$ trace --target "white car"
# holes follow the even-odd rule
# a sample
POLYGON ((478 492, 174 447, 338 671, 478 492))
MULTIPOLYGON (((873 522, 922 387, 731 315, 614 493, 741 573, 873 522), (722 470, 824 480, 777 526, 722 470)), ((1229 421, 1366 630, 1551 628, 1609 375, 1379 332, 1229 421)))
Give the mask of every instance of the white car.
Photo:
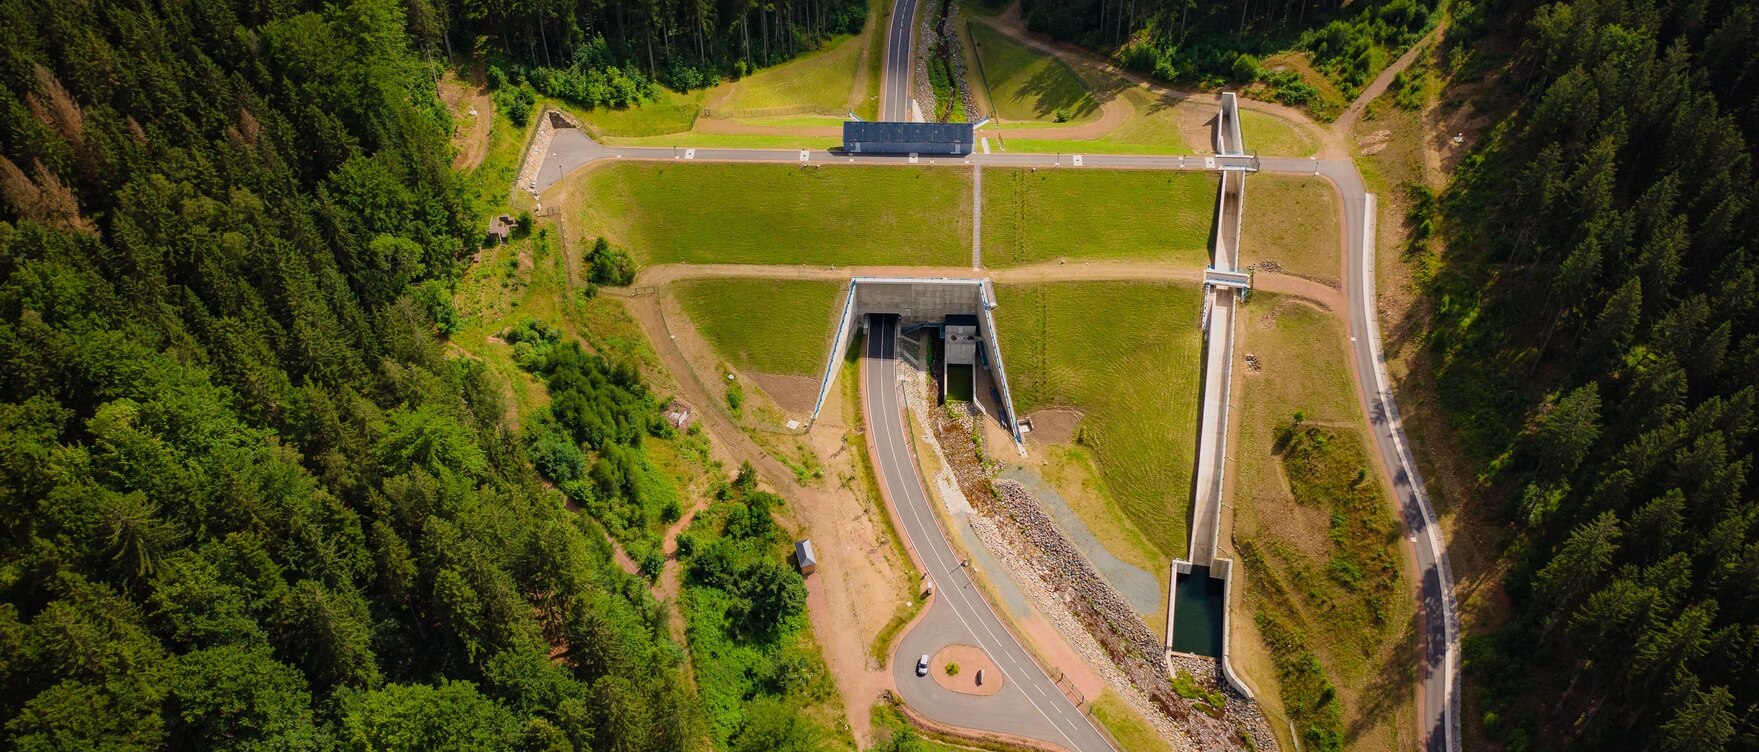
POLYGON ((929 668, 929 657, 926 653, 920 656, 920 657, 916 667, 916 675, 920 677, 927 675, 929 668))

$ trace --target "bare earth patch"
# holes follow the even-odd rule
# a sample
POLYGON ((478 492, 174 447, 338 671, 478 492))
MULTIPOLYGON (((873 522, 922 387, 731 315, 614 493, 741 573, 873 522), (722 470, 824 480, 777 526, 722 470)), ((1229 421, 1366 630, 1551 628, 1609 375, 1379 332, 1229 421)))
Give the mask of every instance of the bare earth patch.
POLYGON ((1028 438, 1029 444, 1068 444, 1073 442, 1076 430, 1084 414, 1079 410, 1063 408, 1041 409, 1027 416, 1031 423, 1032 431, 1028 438))
POLYGON ((438 85, 439 95, 452 112, 455 122, 452 144, 457 150, 453 163, 453 169, 467 172, 478 166, 486 155, 493 118, 492 99, 479 71, 473 82, 465 82, 448 73, 443 76, 438 85))
POLYGON ((810 377, 748 372, 749 377, 785 412, 791 415, 800 414, 809 414, 816 400, 820 379, 810 377))
POLYGON ((951 645, 942 649, 931 658, 929 669, 936 682, 942 687, 952 691, 974 695, 992 695, 1000 691, 1003 685, 1003 676, 988 655, 982 649, 969 645, 951 645), (949 664, 957 664, 959 674, 950 676, 947 671, 949 664), (977 678, 980 670, 983 676, 982 684, 978 683, 977 678))

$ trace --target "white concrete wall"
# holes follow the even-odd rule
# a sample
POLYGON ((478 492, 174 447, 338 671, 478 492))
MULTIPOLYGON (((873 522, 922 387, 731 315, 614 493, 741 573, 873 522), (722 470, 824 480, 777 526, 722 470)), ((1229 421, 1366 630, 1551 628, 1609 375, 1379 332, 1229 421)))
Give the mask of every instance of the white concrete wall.
POLYGON ((1012 400, 990 309, 994 307, 993 289, 986 279, 877 277, 858 277, 852 279, 841 309, 839 321, 811 419, 816 419, 824 404, 858 322, 869 314, 891 314, 900 316, 902 324, 941 322, 950 314, 976 314, 978 318, 977 332, 987 348, 990 369, 1002 395, 1005 418, 1019 451, 1025 452, 1012 400))

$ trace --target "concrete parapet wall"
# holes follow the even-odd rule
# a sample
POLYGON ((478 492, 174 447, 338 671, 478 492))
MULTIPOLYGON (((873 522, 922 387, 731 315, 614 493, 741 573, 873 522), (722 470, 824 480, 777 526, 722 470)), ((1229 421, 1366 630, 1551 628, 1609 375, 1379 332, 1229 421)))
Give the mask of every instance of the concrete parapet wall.
POLYGON ((1232 560, 1224 558, 1215 558, 1209 574, 1223 580, 1223 638, 1220 653, 1220 663, 1223 674, 1229 684, 1249 701, 1255 701, 1255 695, 1242 679, 1238 676, 1231 665, 1230 657, 1231 615, 1237 585, 1244 585, 1244 575, 1241 573, 1237 584, 1232 560))
POLYGON ((579 122, 570 115, 559 110, 544 110, 539 116, 539 121, 531 142, 528 146, 516 183, 519 187, 535 191, 537 178, 554 137, 557 128, 579 128, 579 122))
POLYGON ((822 409, 859 319, 871 314, 897 314, 905 327, 914 323, 939 323, 952 314, 978 314, 978 335, 985 341, 991 370, 1002 394, 1003 417, 1021 452, 1024 448, 991 313, 994 304, 993 289, 987 279, 882 277, 853 277, 840 309, 839 319, 812 416, 814 421, 822 409))
MULTIPOLYGON (((851 282, 856 291, 854 313, 857 317, 873 314, 892 314, 900 316, 900 325, 907 326, 914 323, 937 323, 952 314, 974 314, 984 309, 981 280, 963 279, 857 278, 851 282)), ((987 332, 980 331, 980 336, 988 336, 987 332)))

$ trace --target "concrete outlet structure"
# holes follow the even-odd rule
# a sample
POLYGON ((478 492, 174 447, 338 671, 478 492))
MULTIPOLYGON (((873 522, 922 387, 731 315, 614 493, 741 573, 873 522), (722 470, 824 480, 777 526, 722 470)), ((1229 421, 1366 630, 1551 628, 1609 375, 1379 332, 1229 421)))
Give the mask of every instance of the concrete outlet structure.
POLYGON ((996 304, 993 288, 989 279, 882 277, 853 277, 845 295, 812 416, 815 421, 824 404, 857 326, 864 326, 869 314, 898 315, 901 329, 917 323, 947 328, 957 340, 947 342, 948 361, 970 363, 989 370, 1000 394, 999 406, 1003 414, 996 416, 1013 437, 1018 450, 1024 453, 1024 442, 1014 410, 992 312, 996 304))
MULTIPOLYGON (((1250 286, 1250 275, 1239 271, 1239 242, 1246 176, 1255 169, 1248 163, 1221 170, 1212 263, 1205 275, 1205 308, 1201 319, 1205 332, 1205 365, 1193 499, 1191 536, 1187 558, 1172 562, 1166 628, 1168 650, 1200 645, 1218 660, 1229 683, 1249 699, 1255 695, 1238 677, 1228 660, 1228 606, 1236 588, 1234 561, 1217 558, 1227 465, 1227 440, 1236 312, 1250 286), (1221 581, 1219 598, 1205 597, 1213 588, 1196 579, 1221 581), (1184 592, 1186 619, 1177 618, 1184 592), (1205 619, 1191 618, 1193 609, 1202 609, 1205 619), (1186 635, 1178 635, 1178 624, 1186 624, 1186 635), (1204 635, 1191 635, 1190 630, 1203 630, 1204 635), (1209 639, 1211 633, 1219 633, 1219 639, 1209 639)), ((1245 157, 1235 94, 1223 93, 1215 133, 1215 150, 1222 157, 1245 157)))

